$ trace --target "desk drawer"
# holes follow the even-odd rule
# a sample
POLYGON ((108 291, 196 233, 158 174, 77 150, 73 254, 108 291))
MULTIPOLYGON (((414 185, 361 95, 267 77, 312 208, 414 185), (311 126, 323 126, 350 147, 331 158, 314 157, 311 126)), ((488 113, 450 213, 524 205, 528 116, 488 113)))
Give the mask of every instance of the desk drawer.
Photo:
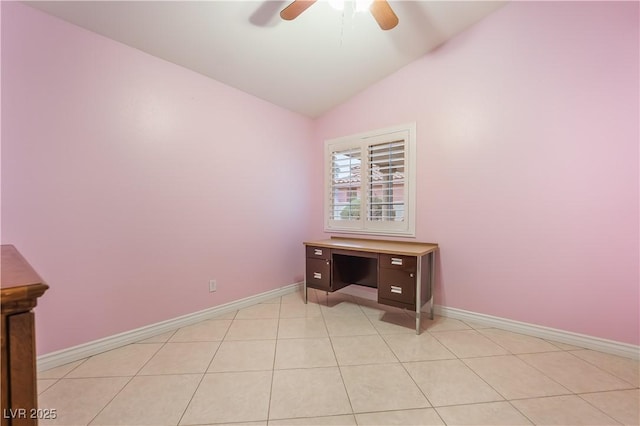
POLYGON ((391 300, 408 304, 415 304, 415 294, 416 282, 415 273, 397 269, 385 269, 381 268, 379 271, 378 296, 379 300, 382 299, 391 300))
POLYGON ((380 254, 379 260, 381 268, 392 269, 398 269, 407 271, 412 272, 415 274, 417 266, 417 258, 412 256, 391 255, 387 254, 380 254))
POLYGON ((331 269, 329 260, 308 258, 306 260, 306 286, 314 288, 329 291, 331 286, 331 269))
POLYGON ((331 257, 331 249, 324 247, 310 246, 306 246, 306 257, 309 258, 324 259, 329 260, 331 257))

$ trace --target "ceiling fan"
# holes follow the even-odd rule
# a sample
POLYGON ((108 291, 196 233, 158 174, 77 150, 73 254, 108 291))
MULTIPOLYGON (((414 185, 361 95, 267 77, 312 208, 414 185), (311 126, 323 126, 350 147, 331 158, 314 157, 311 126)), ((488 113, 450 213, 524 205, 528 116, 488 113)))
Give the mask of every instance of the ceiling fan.
MULTIPOLYGON (((389 30, 395 27, 399 22, 398 18, 386 0, 373 0, 369 8, 370 12, 382 30, 389 30)), ((298 17, 303 12, 316 2, 318 0, 294 0, 280 12, 281 18, 285 20, 292 20, 298 17)))

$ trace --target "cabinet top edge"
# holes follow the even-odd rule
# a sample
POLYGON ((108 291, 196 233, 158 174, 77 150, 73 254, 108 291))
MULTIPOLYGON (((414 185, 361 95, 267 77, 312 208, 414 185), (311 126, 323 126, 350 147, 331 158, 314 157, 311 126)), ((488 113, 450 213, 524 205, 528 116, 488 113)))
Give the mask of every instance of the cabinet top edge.
POLYGON ((17 249, 12 245, 0 245, 1 254, 0 269, 0 288, 2 288, 4 297, 4 291, 10 288, 14 288, 35 285, 47 285, 38 274, 17 249))

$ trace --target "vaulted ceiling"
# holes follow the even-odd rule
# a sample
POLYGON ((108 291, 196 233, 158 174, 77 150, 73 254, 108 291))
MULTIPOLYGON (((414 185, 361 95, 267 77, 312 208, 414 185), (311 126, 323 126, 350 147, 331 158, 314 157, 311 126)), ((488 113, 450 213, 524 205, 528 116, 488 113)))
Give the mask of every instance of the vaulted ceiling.
POLYGON ((437 47, 503 5, 504 1, 389 1, 399 20, 399 26, 383 32, 368 12, 354 12, 352 4, 348 2, 342 11, 335 10, 326 1, 318 1, 293 21, 283 21, 278 14, 290 1, 58 1, 26 2, 31 6, 112 39, 197 72, 283 107, 311 117, 316 117, 437 47))

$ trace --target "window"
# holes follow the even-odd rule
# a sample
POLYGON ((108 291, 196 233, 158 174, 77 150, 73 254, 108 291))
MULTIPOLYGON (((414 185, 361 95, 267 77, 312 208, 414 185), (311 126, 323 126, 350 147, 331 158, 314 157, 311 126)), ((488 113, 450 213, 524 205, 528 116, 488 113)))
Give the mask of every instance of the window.
POLYGON ((415 123, 406 125, 325 141, 325 230, 329 232, 349 232, 370 234, 415 236, 415 123))

